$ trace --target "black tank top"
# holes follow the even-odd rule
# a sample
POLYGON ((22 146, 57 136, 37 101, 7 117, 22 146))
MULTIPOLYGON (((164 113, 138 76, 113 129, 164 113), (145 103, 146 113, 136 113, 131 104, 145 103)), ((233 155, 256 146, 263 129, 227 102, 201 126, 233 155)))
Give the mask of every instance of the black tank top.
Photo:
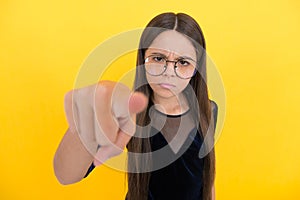
MULTIPOLYGON (((151 173, 148 191, 148 200, 166 200, 170 199, 175 200, 202 200, 202 195, 203 159, 199 158, 199 153, 203 140, 200 135, 198 129, 192 119, 190 111, 187 112, 180 115, 167 115, 154 109, 152 113, 150 140, 152 156, 153 170, 151 173)), ((96 167, 92 164, 87 172, 85 177, 96 167)))
POLYGON ((157 111, 154 114, 151 132, 150 145, 151 143, 153 168, 157 170, 151 172, 148 195, 148 200, 164 200, 168 199, 177 200, 202 200, 202 189, 203 159, 199 158, 199 151, 203 141, 190 115, 189 111, 181 115, 167 115, 157 111), (159 125, 163 121, 163 126, 159 125))

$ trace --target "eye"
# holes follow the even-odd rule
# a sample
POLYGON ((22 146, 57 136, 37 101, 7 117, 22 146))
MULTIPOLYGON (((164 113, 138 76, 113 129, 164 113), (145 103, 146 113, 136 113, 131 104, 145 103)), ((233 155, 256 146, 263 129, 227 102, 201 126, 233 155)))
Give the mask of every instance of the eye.
POLYGON ((155 62, 164 62, 165 58, 164 60, 164 57, 160 56, 152 56, 152 60, 155 62))
POLYGON ((190 64, 190 62, 186 60, 182 59, 180 61, 179 59, 177 63, 181 66, 189 66, 190 64))

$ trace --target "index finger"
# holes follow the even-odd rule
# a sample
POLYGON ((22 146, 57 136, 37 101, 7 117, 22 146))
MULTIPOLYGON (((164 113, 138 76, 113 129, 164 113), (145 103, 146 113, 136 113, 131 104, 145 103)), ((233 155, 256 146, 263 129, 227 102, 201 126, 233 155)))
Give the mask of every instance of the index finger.
POLYGON ((135 132, 136 124, 136 114, 142 111, 147 107, 148 101, 147 97, 143 94, 139 92, 130 92, 123 96, 119 96, 118 94, 114 95, 113 96, 113 104, 112 108, 116 118, 117 118, 119 124, 119 128, 125 133, 131 136, 133 136, 135 132))
POLYGON ((130 89, 126 86, 120 83, 109 81, 101 81, 98 86, 95 92, 95 103, 94 103, 96 115, 97 124, 100 130, 98 135, 102 135, 98 140, 102 141, 108 138, 111 143, 114 143, 116 139, 118 130, 120 129, 127 134, 132 136, 135 131, 135 115, 146 107, 147 103, 147 97, 141 93, 137 92, 132 93, 130 89))

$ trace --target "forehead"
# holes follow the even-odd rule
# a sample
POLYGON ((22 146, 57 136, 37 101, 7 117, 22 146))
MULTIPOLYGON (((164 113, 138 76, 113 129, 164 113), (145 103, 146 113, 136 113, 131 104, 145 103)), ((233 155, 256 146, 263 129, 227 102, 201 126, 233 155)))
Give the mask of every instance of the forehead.
POLYGON ((196 58, 196 52, 194 47, 190 41, 182 34, 174 30, 168 30, 170 31, 165 31, 161 33, 155 38, 151 44, 148 49, 150 51, 155 51, 155 50, 166 54, 173 53, 176 55, 184 56, 188 56, 194 58, 196 58))

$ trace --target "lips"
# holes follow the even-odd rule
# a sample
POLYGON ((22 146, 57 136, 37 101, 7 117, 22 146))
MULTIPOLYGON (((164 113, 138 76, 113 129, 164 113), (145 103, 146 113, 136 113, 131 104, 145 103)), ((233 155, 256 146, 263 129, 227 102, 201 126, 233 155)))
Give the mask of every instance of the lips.
POLYGON ((157 84, 161 87, 167 89, 171 89, 175 87, 175 85, 167 83, 159 83, 161 84, 157 84))

